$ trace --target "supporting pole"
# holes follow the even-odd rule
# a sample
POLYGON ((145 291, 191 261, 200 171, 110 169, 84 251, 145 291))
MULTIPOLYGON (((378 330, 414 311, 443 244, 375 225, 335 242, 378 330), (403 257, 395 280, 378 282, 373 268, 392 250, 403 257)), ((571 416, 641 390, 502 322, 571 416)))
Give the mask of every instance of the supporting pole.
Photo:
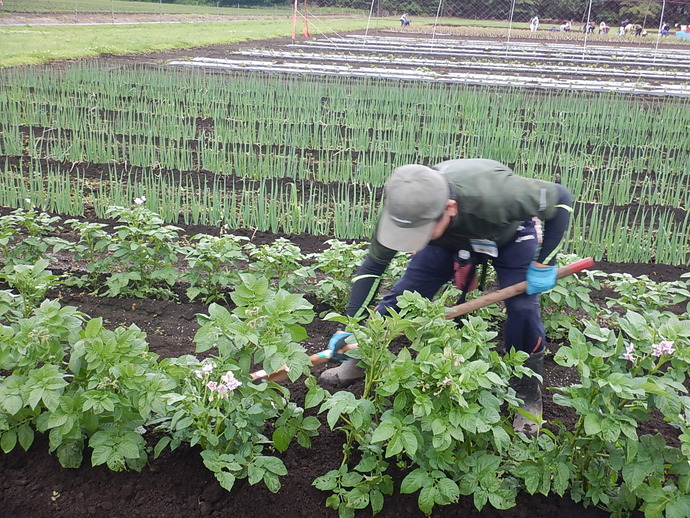
POLYGON ((304 37, 308 39, 310 36, 308 25, 308 11, 307 0, 304 0, 304 16, 305 22, 303 33, 304 37))
POLYGON ((582 61, 584 62, 585 61, 585 57, 587 44, 587 37, 588 39, 590 20, 591 16, 592 0, 590 0, 589 5, 586 24, 584 41, 583 50, 582 61))

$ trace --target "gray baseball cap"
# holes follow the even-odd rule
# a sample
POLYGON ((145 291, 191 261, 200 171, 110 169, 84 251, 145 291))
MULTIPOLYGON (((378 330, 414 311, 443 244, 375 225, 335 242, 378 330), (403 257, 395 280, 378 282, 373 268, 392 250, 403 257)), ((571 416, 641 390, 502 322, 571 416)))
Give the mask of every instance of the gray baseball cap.
POLYGON ((384 187, 384 206, 377 230, 377 239, 383 246, 397 251, 412 252, 422 249, 430 240, 432 232, 450 197, 450 191, 448 183, 444 176, 437 171, 422 165, 405 165, 395 170, 384 187))

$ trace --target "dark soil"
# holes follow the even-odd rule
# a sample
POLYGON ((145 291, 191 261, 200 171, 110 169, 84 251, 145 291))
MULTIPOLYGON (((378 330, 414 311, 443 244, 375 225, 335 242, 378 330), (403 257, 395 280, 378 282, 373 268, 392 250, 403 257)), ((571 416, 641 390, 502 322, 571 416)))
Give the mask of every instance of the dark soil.
MULTIPOLYGON (((327 494, 311 486, 313 479, 339 466, 342 439, 325 425, 309 450, 294 445, 283 456, 288 472, 280 492, 272 494, 262 485, 253 486, 239 482, 230 494, 221 488, 211 473, 203 465, 197 449, 182 447, 172 453, 167 451, 140 472, 115 473, 102 466, 93 468, 87 459, 81 468, 73 470, 62 469, 56 458, 48 453, 47 439, 39 435, 29 451, 16 450, 8 454, 0 454, 0 518, 49 517, 61 518, 104 517, 225 517, 229 518, 262 517, 334 517, 338 514, 324 507, 327 494)), ((204 304, 99 298, 67 291, 53 294, 65 305, 73 305, 91 317, 103 317, 109 327, 136 325, 147 333, 151 350, 164 358, 194 353, 193 337, 198 326, 194 315, 208 312, 204 304)), ((436 509, 433 517, 491 517, 509 518, 560 517, 597 518, 609 515, 598 509, 585 509, 567 498, 521 495, 515 508, 500 512, 487 506, 481 513, 475 509, 471 498, 463 498, 457 504, 436 509)), ((685 270, 679 267, 651 264, 621 264, 601 262, 596 267, 606 272, 624 272, 636 276, 644 274, 657 281, 676 281, 685 270)), ((381 517, 417 517, 422 515, 417 506, 416 495, 396 495, 386 500, 381 517)), ((163 52, 141 56, 114 56, 98 58, 104 65, 119 66, 136 63, 159 64, 178 56, 179 52, 163 52)), ((335 325, 317 319, 308 329, 309 338, 304 344, 310 353, 323 349, 335 325)), ((577 380, 574 374, 547 360, 545 386, 556 386, 577 380)), ((287 236, 306 253, 323 250, 326 236, 287 236)), ((545 403, 545 417, 567 421, 569 417, 563 408, 554 405, 547 393, 545 403)), ((659 420, 646 423, 642 433, 660 432, 671 438, 674 433, 659 420)), ((269 242, 279 236, 257 232, 237 230, 257 243, 269 242)), ((203 49, 203 55, 221 57, 238 45, 203 49)), ((304 388, 297 383, 288 386, 299 405, 304 396, 304 388)), ((213 228, 185 227, 185 233, 217 233, 213 228)), ((393 473, 399 482, 403 473, 393 473)), ((273 46, 287 42, 275 40, 273 46)), ((368 511, 357 516, 369 516, 368 511)))

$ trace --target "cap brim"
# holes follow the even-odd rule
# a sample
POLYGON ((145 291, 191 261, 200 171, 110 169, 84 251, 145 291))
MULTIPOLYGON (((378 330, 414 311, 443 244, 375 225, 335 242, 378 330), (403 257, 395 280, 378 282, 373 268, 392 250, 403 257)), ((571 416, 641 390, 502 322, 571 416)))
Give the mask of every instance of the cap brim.
POLYGON ((390 249, 402 252, 415 252, 420 250, 426 246, 429 242, 437 221, 431 221, 422 225, 414 227, 400 227, 393 222, 388 211, 384 208, 378 224, 376 237, 379 243, 390 249))

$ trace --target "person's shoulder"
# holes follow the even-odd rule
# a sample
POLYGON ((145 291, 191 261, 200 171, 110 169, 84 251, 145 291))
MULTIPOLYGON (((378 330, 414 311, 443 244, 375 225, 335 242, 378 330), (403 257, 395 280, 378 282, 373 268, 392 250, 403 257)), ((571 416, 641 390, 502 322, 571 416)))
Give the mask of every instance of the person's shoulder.
POLYGON ((472 158, 468 159, 456 159, 448 160, 432 166, 432 169, 436 170, 445 175, 452 175, 457 174, 461 175, 476 174, 482 175, 491 174, 507 174, 512 175, 513 173, 509 167, 497 161, 491 159, 477 158, 472 158))

